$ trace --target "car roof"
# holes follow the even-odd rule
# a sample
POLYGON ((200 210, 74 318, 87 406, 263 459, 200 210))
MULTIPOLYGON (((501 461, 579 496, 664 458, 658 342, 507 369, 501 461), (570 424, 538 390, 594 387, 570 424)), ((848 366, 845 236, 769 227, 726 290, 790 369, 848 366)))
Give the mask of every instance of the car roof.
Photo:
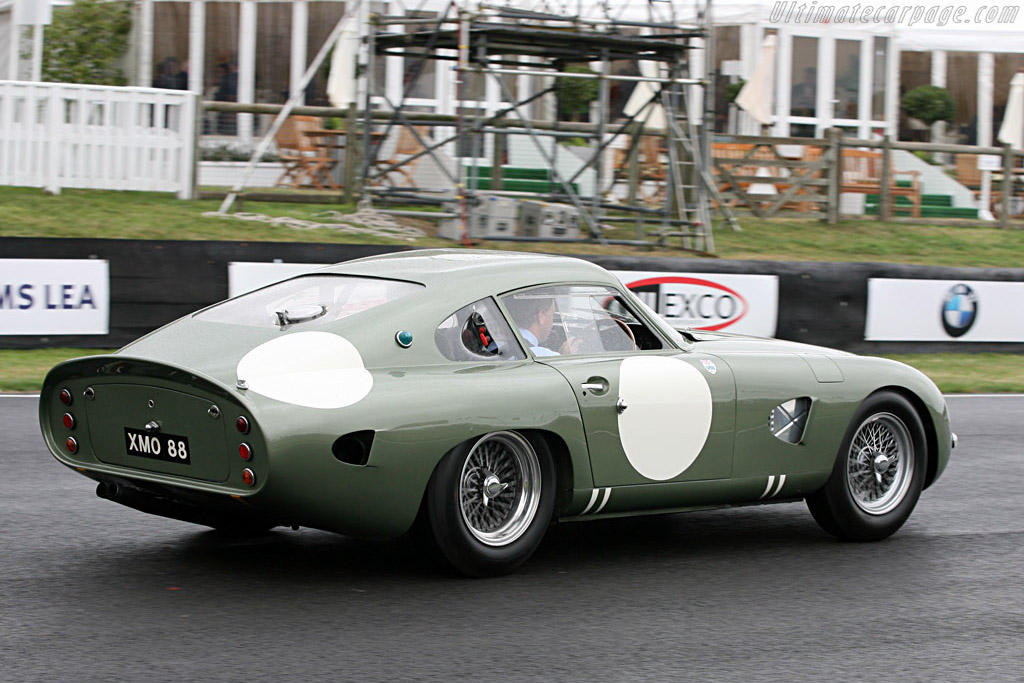
POLYGON ((585 260, 570 257, 507 251, 494 251, 459 249, 430 249, 400 252, 358 259, 337 264, 321 270, 319 272, 406 280, 421 283, 430 288, 451 288, 463 291, 484 291, 497 293, 534 285, 564 282, 604 283, 618 286, 618 280, 606 270, 585 260))

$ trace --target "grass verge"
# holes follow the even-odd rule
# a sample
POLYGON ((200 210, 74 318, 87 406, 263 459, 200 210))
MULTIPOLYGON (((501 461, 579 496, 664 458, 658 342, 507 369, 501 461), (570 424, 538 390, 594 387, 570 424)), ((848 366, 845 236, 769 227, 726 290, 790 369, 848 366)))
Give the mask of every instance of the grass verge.
MULTIPOLYGON (((69 189, 53 197, 33 188, 0 187, 0 236, 81 238, 224 240, 380 244, 409 244, 426 247, 459 247, 457 243, 435 237, 437 225, 431 221, 414 221, 429 234, 410 243, 390 237, 348 233, 327 229, 296 229, 287 226, 202 215, 220 208, 217 200, 181 201, 166 193, 123 192, 69 189)), ((741 217, 742 233, 723 228, 715 230, 716 257, 734 259, 838 261, 870 261, 947 266, 1018 267, 1024 262, 1024 230, 1003 230, 988 226, 914 225, 866 220, 846 220, 832 227, 816 219, 782 217, 765 220, 741 217)), ((638 247, 589 243, 481 242, 477 246, 483 248, 581 254, 619 254, 691 257, 695 254, 676 248, 638 247)), ((353 212, 353 205, 280 203, 247 201, 239 210, 273 216, 316 220, 316 214, 326 210, 353 212)), ((608 238, 633 239, 636 229, 624 225, 608 233, 608 238)))
MULTIPOLYGON (((927 375, 946 393, 985 393, 1024 392, 1024 355, 987 353, 970 354, 942 353, 938 354, 899 354, 885 356, 916 367, 927 375)), ((37 392, 47 371, 53 366, 67 359, 80 356, 107 353, 109 350, 55 348, 23 350, 0 350, 0 392, 37 392)))

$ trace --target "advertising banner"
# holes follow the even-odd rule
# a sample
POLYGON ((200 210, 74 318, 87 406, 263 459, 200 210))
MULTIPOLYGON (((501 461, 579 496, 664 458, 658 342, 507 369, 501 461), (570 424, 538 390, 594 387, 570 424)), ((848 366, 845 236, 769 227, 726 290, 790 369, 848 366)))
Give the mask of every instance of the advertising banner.
POLYGON ((106 260, 81 259, 0 259, 0 335, 106 335, 109 330, 109 266, 106 260))
POLYGON ((673 326, 712 331, 717 330, 772 338, 776 334, 778 303, 778 277, 773 275, 682 273, 639 271, 612 271, 620 280, 673 326))
POLYGON ((946 341, 981 342, 1024 342, 1024 282, 931 280, 873 278, 868 280, 868 293, 865 341, 946 341))

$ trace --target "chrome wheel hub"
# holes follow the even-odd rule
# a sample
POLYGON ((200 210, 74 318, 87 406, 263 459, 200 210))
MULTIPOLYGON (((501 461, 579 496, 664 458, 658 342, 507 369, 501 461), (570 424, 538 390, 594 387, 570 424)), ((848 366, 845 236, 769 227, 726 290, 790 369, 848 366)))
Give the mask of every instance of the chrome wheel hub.
POLYGON ((905 497, 912 480, 914 464, 913 443, 906 425, 900 418, 890 413, 878 413, 866 419, 858 428, 852 441, 847 463, 847 486, 855 504, 863 511, 872 515, 882 515, 895 509, 905 497))
POLYGON ((484 480, 482 488, 482 501, 484 506, 488 506, 490 501, 497 498, 509 487, 509 483, 503 483, 493 474, 488 474, 484 480))
POLYGON ((460 512, 467 529, 476 539, 489 546, 503 546, 514 542, 528 529, 536 514, 540 502, 541 484, 540 464, 535 451, 527 440, 514 432, 496 432, 482 437, 471 449, 465 460, 460 478, 460 512))

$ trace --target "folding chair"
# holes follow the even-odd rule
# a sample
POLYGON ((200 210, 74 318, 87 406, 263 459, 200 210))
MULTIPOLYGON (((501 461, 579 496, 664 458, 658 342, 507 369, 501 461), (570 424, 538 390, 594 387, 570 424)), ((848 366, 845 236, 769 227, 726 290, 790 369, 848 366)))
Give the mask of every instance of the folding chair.
POLYGON ((309 116, 291 116, 284 123, 275 136, 278 156, 285 169, 274 186, 287 185, 295 189, 308 184, 322 190, 326 189, 325 184, 334 190, 338 190, 339 186, 332 177, 331 171, 338 161, 330 155, 330 148, 323 143, 323 136, 314 134, 322 125, 319 117, 309 116))

